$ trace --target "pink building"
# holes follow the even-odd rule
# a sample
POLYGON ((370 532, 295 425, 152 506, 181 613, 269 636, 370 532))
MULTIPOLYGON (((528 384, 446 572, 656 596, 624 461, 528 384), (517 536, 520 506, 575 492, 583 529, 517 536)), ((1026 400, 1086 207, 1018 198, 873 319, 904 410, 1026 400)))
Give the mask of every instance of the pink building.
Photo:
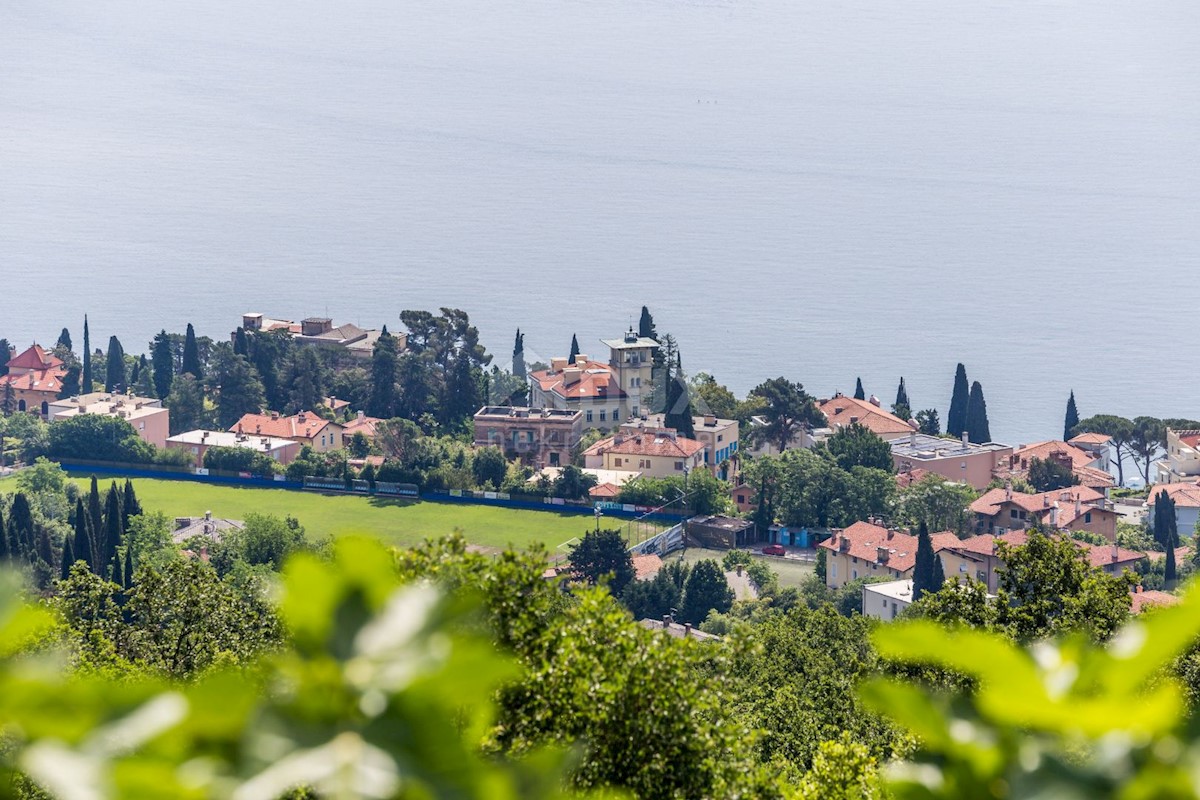
POLYGON ((124 419, 133 427, 141 439, 158 448, 164 448, 169 434, 169 410, 163 407, 160 400, 116 393, 94 392, 52 402, 48 405, 47 414, 48 420, 52 423, 84 414, 93 414, 124 419))
POLYGON ((267 436, 254 436, 228 431, 193 430, 170 437, 166 440, 166 448, 184 450, 193 456, 196 468, 203 467, 204 455, 210 447, 234 447, 251 449, 267 456, 280 463, 286 465, 297 458, 302 446, 298 441, 267 436))
POLYGON ((904 473, 919 469, 938 474, 951 480, 967 484, 977 489, 984 489, 1002 471, 1008 468, 1013 450, 1011 446, 993 443, 977 444, 968 442, 965 434, 962 440, 945 439, 911 431, 908 435, 890 442, 897 472, 904 473))

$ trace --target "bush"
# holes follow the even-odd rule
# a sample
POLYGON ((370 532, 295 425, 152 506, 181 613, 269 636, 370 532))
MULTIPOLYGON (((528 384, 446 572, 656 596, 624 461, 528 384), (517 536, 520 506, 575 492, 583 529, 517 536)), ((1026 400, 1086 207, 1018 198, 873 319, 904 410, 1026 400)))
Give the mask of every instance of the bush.
POLYGON ((211 447, 205 452, 203 463, 205 468, 235 472, 245 472, 255 475, 265 477, 274 476, 279 466, 276 462, 264 454, 258 453, 248 448, 232 447, 211 447))
POLYGON ((153 461, 155 453, 154 447, 139 438, 135 429, 125 419, 91 414, 81 414, 55 423, 50 426, 48 434, 48 456, 58 459, 68 458, 106 461, 132 464, 149 463, 153 461))

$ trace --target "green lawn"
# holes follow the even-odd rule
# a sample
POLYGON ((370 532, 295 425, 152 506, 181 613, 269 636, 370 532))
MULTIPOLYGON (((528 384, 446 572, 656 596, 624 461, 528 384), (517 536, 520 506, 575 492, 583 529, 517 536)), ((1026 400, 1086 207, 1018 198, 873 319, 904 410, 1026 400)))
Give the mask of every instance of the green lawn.
MULTIPOLYGON (((490 506, 394 500, 347 495, 329 495, 280 489, 228 487, 195 482, 134 478, 135 491, 144 508, 173 516, 200 516, 207 510, 219 517, 240 519, 250 512, 297 517, 312 538, 360 534, 374 536, 394 544, 409 546, 459 529, 470 544, 499 548, 511 545, 523 547, 536 542, 544 543, 552 554, 564 552, 557 546, 587 531, 593 523, 591 516, 537 511, 515 510, 490 506)), ((0 480, 0 492, 12 491, 12 479, 0 480)), ((75 478, 76 483, 86 488, 88 478, 75 478)), ((112 478, 101 481, 102 490, 112 478)))

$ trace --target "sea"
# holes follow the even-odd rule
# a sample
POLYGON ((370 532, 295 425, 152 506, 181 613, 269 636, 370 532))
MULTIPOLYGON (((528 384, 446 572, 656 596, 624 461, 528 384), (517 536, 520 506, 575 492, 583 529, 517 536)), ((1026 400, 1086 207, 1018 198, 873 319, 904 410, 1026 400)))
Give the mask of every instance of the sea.
POLYGON ((903 375, 914 408, 948 408, 956 362, 984 387, 994 439, 1014 444, 1060 436, 1067 395, 1074 390, 1081 413, 1200 417, 1200 324, 1200 5, 1191 0, 906 0, 900 4, 861 0, 355 0, 172 0, 5 0, 0 5, 0 335, 17 344, 52 343, 65 325, 79 347, 85 312, 98 347, 112 334, 136 352, 161 328, 226 337, 245 312, 396 328, 402 309, 466 309, 502 365, 520 327, 530 361, 566 354, 573 333, 589 356, 636 321, 642 304, 679 343, 685 372, 708 371, 741 395, 766 378, 786 375, 818 396, 852 392, 857 377, 888 406, 903 375))

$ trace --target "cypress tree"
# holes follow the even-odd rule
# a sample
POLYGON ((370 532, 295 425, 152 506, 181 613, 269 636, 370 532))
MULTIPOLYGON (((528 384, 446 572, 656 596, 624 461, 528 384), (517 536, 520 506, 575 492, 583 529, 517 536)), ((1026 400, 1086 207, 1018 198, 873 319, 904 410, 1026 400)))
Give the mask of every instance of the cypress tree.
POLYGON ((103 559, 101 563, 106 564, 116 558, 118 549, 122 545, 121 508, 119 491, 114 481, 107 495, 105 510, 105 531, 103 559))
POLYGON ((389 333, 385 324, 374 347, 371 368, 371 392, 366 411, 372 416, 387 419, 394 417, 397 406, 397 355, 394 337, 389 333))
POLYGON ((913 570, 913 602, 917 601, 926 594, 936 590, 934 586, 935 576, 935 555, 926 523, 922 521, 919 528, 917 549, 915 563, 913 570))
POLYGON ((193 325, 189 322, 186 328, 185 340, 182 354, 181 373, 187 373, 199 380, 203 377, 198 348, 193 325))
POLYGON ((101 533, 104 529, 102 507, 97 478, 92 475, 87 505, 89 521, 91 526, 90 530, 92 538, 93 557, 91 563, 98 569, 103 562, 100 560, 102 543, 99 541, 101 533))
POLYGON ((69 578, 71 568, 75 562, 74 552, 70 536, 64 539, 62 557, 60 567, 60 578, 65 581, 69 578))
POLYGON ((89 516, 84 509, 82 498, 77 500, 73 551, 75 559, 85 561, 94 571, 94 564, 93 547, 89 516))
POLYGON ((2 509, 0 509, 0 560, 6 560, 10 556, 7 532, 2 509))
POLYGON ((936 592, 940 590, 944 585, 946 581, 943 562, 940 555, 936 555, 934 561, 934 566, 932 587, 931 591, 936 592))
POLYGON ((130 479, 126 478, 123 490, 122 504, 123 520, 123 529, 128 530, 130 518, 142 514, 143 510, 136 496, 133 485, 130 479))
POLYGON ((1166 547, 1165 561, 1164 580, 1169 585, 1173 583, 1176 579, 1175 541, 1169 541, 1166 547))
POLYGON ((164 328, 154 338, 152 344, 151 360, 155 390, 159 400, 168 397, 173 379, 174 361, 170 339, 164 328))
POLYGON ((23 492, 17 492, 13 497, 10 513, 9 523, 12 546, 13 555, 23 555, 32 558, 35 549, 34 526, 32 511, 27 498, 23 492))
POLYGON ((61 331, 55 346, 55 349, 62 347, 68 352, 72 350, 72 340, 68 329, 65 326, 61 331))
POLYGON ((111 581, 120 587, 124 587, 125 583, 122 567, 122 561, 119 554, 114 554, 111 564, 111 581))
POLYGON ((856 380, 856 387, 854 395, 854 398, 858 400, 866 400, 865 392, 860 376, 856 380))
POLYGON ((93 383, 89 327, 87 315, 85 313, 85 318, 83 330, 82 377, 82 390, 84 394, 92 391, 93 383))
POLYGON ((967 430, 967 410, 969 399, 969 386, 964 364, 958 363, 956 371, 952 398, 946 421, 946 430, 948 434, 957 437, 961 437, 962 433, 967 430))
POLYGON ((127 544, 125 550, 124 573, 124 587, 127 589, 132 588, 133 582, 133 566, 132 547, 127 544))
POLYGON ((1079 424, 1080 420, 1076 405, 1074 395, 1072 390, 1069 397, 1066 410, 1064 425, 1064 433, 1063 440, 1068 441, 1072 436, 1073 429, 1079 424))
POLYGON ((909 400, 906 390, 905 380, 902 375, 900 379, 895 402, 895 405, 907 408, 911 406, 909 400))
POLYGON ((653 318, 647 307, 643 305, 641 311, 638 330, 639 337, 645 338, 649 338, 657 340, 657 332, 653 318))
POLYGON ((580 350, 576 335, 573 333, 571 342, 569 358, 569 364, 574 366, 576 356, 580 354, 580 350))
POLYGON ((969 441, 976 443, 983 443, 991 441, 990 430, 987 414, 987 410, 982 388, 980 382, 976 381, 972 384, 968 402, 967 429, 969 441))
POLYGON ((109 339, 106 361, 105 391, 110 393, 125 388, 126 384, 126 379, 124 357, 124 349, 115 335, 109 339))
POLYGON ((523 346, 524 336, 518 327, 516 334, 512 358, 512 374, 523 381, 527 378, 527 371, 523 346))
POLYGON ((61 388, 57 396, 61 399, 71 398, 83 393, 81 379, 81 368, 75 364, 68 366, 61 382, 61 388))
POLYGON ((53 553, 51 544, 48 533, 45 527, 40 527, 38 536, 36 549, 38 558, 45 563, 48 567, 53 567, 53 553))
POLYGON ((235 354, 249 357, 249 344, 247 335, 245 329, 239 326, 235 332, 234 347, 235 354))
POLYGON ((670 376, 667 388, 667 405, 664 417, 664 426, 675 429, 679 434, 688 438, 695 438, 693 415, 690 399, 690 393, 683 376, 681 365, 681 357, 677 351, 676 356, 676 368, 674 374, 670 376))

